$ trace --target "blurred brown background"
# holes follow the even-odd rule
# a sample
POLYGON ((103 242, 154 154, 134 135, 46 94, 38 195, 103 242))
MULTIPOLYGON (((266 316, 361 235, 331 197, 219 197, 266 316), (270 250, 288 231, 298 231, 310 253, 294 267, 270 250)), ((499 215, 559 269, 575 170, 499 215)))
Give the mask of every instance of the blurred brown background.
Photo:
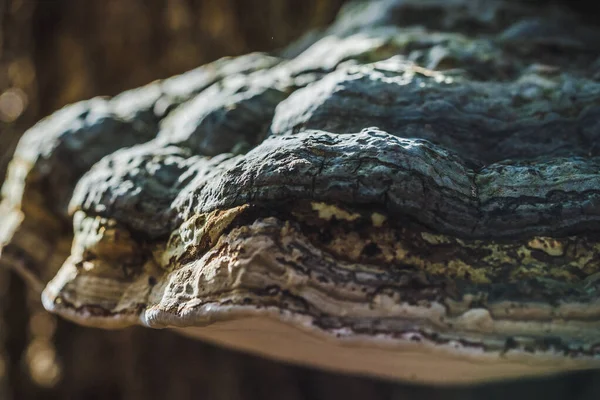
MULTIPOLYGON (((99 95, 110 95, 185 71, 224 56, 279 49, 308 31, 329 25, 344 0, 0 0, 0 184, 4 177, 6 165, 21 133, 42 117, 69 103, 99 95)), ((381 382, 287 366, 221 349, 167 332, 138 329, 110 332, 82 328, 56 318, 43 311, 36 294, 27 290, 22 280, 0 269, 0 400, 21 399, 185 399, 190 398, 217 399, 501 399, 534 393, 531 398, 559 399, 564 398, 595 399, 594 392, 600 385, 590 385, 599 375, 583 373, 568 378, 519 382, 468 389, 439 389, 381 382)))

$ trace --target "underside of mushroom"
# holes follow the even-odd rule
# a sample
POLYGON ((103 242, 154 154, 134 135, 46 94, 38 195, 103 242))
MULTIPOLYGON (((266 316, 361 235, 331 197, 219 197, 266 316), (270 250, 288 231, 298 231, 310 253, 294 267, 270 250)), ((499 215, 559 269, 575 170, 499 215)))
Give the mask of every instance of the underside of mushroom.
POLYGON ((11 164, 0 202, 0 263, 17 265, 46 284, 42 297, 45 308, 81 324, 101 328, 119 328, 138 324, 153 328, 171 328, 205 340, 286 361, 340 371, 424 382, 459 383, 600 367, 600 29, 579 23, 577 17, 554 5, 544 9, 509 1, 385 1, 350 4, 314 44, 298 43, 279 56, 256 54, 220 60, 187 73, 109 98, 98 98, 68 106, 43 120, 24 134, 11 164))

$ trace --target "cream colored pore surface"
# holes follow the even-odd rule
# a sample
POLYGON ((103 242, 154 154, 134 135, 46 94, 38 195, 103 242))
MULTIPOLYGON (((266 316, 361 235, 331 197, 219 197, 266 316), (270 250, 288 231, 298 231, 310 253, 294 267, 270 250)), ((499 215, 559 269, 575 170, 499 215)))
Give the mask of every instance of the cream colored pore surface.
POLYGON ((253 317, 226 321, 220 321, 205 327, 178 328, 183 334, 221 345, 278 360, 306 366, 315 366, 326 370, 417 382, 444 384, 464 384, 490 380, 549 374, 587 368, 580 362, 555 358, 551 356, 515 354, 502 356, 497 353, 491 354, 475 354, 471 357, 457 354, 451 347, 437 348, 421 343, 406 343, 402 345, 386 346, 384 338, 375 346, 366 339, 361 343, 355 340, 349 341, 332 340, 309 333, 277 320, 266 317, 253 317))

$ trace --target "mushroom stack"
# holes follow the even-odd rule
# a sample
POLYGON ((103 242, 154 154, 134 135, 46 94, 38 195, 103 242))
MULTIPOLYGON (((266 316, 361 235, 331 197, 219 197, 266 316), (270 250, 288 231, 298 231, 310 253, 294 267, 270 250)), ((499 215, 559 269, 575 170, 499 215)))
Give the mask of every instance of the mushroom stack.
POLYGON ((289 362, 346 372, 421 382, 460 383, 600 367, 600 31, 555 5, 542 9, 509 1, 387 1, 349 4, 329 30, 294 45, 278 56, 257 53, 226 59, 109 99, 99 98, 71 105, 44 119, 25 134, 11 163, 0 206, 2 261, 46 285, 41 298, 47 310, 84 325, 115 329, 135 325, 175 329, 200 339, 289 362))

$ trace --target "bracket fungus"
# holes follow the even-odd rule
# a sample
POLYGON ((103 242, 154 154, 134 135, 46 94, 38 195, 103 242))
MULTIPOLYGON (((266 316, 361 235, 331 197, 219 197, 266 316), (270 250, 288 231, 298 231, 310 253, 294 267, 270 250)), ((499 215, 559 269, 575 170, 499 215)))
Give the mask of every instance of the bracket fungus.
POLYGON ((110 98, 99 98, 66 107, 38 123, 22 138, 9 169, 0 206, 2 263, 20 263, 46 284, 42 297, 46 309, 81 324, 105 329, 134 325, 175 329, 194 337, 289 362, 353 373, 423 382, 462 383, 600 367, 600 51, 600 29, 574 24, 576 17, 553 5, 543 9, 508 1, 384 1, 348 6, 322 38, 287 58, 256 54, 221 60, 188 73, 110 98))

